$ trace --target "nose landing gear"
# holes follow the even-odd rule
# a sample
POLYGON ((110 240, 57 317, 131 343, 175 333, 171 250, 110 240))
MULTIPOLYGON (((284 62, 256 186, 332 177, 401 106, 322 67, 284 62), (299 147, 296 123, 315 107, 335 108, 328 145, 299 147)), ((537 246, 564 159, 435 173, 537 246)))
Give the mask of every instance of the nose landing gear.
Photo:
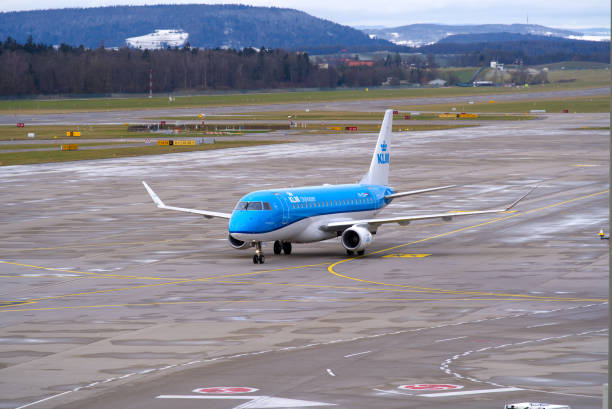
POLYGON ((256 251, 255 249, 255 254, 253 257, 253 263, 256 264, 264 264, 265 262, 265 257, 263 253, 262 248, 261 242, 257 242, 255 243, 256 251))
MULTIPOLYGON (((292 246, 291 242, 277 241, 274 242, 273 248, 274 254, 278 255, 282 253, 286 255, 291 254, 292 250, 292 246)), ((265 260, 265 257, 262 250, 262 246, 261 242, 255 242, 254 245, 256 249, 255 251, 255 255, 253 255, 253 264, 264 264, 265 260)))

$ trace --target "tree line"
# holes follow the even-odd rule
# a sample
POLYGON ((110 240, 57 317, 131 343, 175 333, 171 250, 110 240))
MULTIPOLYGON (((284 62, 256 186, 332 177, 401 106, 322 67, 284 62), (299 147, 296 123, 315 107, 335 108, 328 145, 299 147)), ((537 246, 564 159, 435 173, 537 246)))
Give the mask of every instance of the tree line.
POLYGON ((389 77, 408 79, 412 82, 423 82, 434 78, 435 73, 424 67, 410 70, 403 68, 399 57, 377 61, 373 66, 348 67, 343 65, 322 67, 312 62, 308 54, 277 49, 205 49, 191 48, 188 44, 180 49, 143 50, 127 48, 111 49, 99 48, 92 50, 63 44, 57 47, 34 43, 30 37, 26 43, 20 44, 10 38, 0 44, 0 95, 79 94, 144 93, 149 91, 149 72, 153 72, 153 93, 166 93, 184 90, 198 91, 279 88, 324 88, 369 86, 379 85, 389 77))

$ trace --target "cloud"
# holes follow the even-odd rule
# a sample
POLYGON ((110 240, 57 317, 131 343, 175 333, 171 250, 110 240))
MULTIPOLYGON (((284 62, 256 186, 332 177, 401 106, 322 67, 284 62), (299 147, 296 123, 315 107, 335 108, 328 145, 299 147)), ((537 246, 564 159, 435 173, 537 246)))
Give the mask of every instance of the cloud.
MULTIPOLYGON (((486 23, 499 24, 526 23, 528 14, 530 23, 562 28, 591 27, 610 27, 610 2, 606 0, 582 0, 578 6, 574 0, 545 0, 541 1, 525 0, 513 0, 512 4, 495 0, 414 0, 407 2, 399 0, 352 0, 349 8, 346 1, 322 0, 253 0, 213 0, 204 2, 208 4, 246 4, 256 6, 269 6, 298 9, 321 18, 347 25, 380 25, 388 27, 419 23, 462 24, 479 24, 486 23)), ((76 7, 97 7, 106 5, 127 4, 135 5, 156 4, 205 3, 195 0, 29 0, 26 9, 38 9, 76 7)), ((0 11, 24 10, 24 2, 20 0, 1 0, 0 11)))

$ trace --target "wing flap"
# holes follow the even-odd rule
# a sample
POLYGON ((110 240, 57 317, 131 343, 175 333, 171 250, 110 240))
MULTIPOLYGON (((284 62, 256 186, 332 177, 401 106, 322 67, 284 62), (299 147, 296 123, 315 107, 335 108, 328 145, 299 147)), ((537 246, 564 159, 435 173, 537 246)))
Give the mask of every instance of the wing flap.
POLYGON ((145 181, 142 182, 147 191, 158 208, 177 211, 190 213, 197 214, 201 215, 207 218, 211 218, 215 217, 219 218, 230 219, 231 215, 232 214, 211 211, 194 209, 185 208, 170 206, 165 205, 163 201, 159 197, 145 181))
POLYGON ((387 218, 366 219, 356 220, 350 220, 334 222, 329 223, 324 226, 325 230, 334 230, 334 228, 345 227, 349 227, 353 225, 365 224, 377 227, 382 224, 395 223, 405 224, 411 221, 431 219, 439 218, 449 220, 453 217, 504 212, 507 209, 495 209, 493 210, 462 212, 453 212, 430 214, 407 216, 403 216, 387 218))
POLYGON ((535 187, 512 203, 504 208, 478 211, 452 212, 418 215, 404 216, 385 218, 379 218, 355 220, 344 220, 335 222, 331 222, 321 227, 322 230, 331 231, 339 229, 347 228, 354 225, 369 225, 375 229, 384 224, 393 223, 406 224, 412 221, 440 218, 444 220, 449 220, 455 217, 506 212, 514 207, 537 188, 535 187))

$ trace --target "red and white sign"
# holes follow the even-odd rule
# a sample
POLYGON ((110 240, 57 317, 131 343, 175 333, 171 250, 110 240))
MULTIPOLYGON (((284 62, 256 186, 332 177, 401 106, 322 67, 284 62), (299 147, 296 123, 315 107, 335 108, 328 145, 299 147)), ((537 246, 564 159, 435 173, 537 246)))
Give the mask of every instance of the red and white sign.
POLYGON ((249 387, 208 387, 206 388, 201 388, 195 389, 192 391, 196 393, 209 394, 231 394, 252 393, 258 391, 258 389, 249 387))
POLYGON ((411 385, 404 385, 398 386, 398 389, 418 391, 432 391, 453 390, 461 389, 464 387, 460 385, 448 384, 413 384, 411 385))

